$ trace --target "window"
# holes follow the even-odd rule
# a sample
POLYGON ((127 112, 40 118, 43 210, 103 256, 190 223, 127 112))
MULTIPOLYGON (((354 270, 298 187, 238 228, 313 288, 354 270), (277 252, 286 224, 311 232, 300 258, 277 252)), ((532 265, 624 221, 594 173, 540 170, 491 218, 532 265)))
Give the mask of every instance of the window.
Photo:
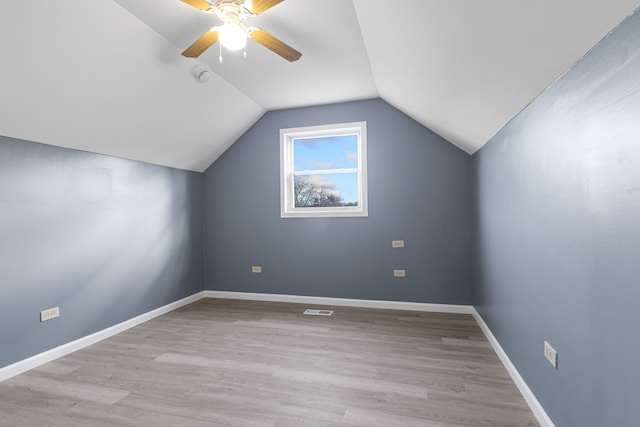
POLYGON ((323 126, 285 129, 280 130, 281 147, 281 217, 330 217, 367 216, 366 147, 366 122, 358 122, 323 126))

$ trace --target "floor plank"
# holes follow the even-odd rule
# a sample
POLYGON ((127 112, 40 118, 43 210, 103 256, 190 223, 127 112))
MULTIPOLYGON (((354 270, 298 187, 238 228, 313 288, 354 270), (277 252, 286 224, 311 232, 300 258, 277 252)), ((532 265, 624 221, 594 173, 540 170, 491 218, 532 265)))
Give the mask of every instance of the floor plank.
POLYGON ((417 312, 216 299, 203 299, 43 366, 0 383, 0 426, 46 425, 51 426, 215 426, 264 427, 306 426, 320 427, 431 426, 538 426, 535 418, 471 315, 417 312), (334 309, 331 317, 301 315, 305 308, 334 309))

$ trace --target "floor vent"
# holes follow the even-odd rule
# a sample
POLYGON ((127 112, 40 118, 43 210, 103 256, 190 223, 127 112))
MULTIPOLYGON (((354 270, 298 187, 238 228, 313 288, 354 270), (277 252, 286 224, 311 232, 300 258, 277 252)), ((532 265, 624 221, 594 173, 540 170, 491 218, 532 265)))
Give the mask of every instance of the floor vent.
POLYGON ((310 309, 306 309, 303 314, 309 315, 326 316, 330 316, 334 313, 333 312, 332 310, 324 310, 310 309))

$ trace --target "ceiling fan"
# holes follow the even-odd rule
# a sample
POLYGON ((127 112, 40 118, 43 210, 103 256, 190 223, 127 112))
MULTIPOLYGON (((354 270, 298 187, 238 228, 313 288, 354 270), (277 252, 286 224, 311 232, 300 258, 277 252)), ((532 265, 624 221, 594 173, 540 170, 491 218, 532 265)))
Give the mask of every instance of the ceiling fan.
POLYGON ((230 50, 238 50, 246 47, 247 36, 290 62, 298 61, 302 54, 262 29, 252 26, 245 26, 246 18, 261 14, 284 0, 180 0, 207 13, 215 13, 224 24, 220 26, 214 26, 184 51, 182 56, 194 58, 199 56, 216 42, 220 40, 221 45, 230 50))

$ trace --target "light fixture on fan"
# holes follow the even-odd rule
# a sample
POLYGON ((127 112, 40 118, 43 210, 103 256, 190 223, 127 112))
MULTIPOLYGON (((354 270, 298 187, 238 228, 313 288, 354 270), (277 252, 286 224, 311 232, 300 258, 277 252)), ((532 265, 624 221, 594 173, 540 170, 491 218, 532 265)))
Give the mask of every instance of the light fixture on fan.
POLYGON ((211 29, 217 31, 220 43, 227 49, 234 51, 242 49, 246 47, 247 37, 247 28, 243 25, 248 15, 243 6, 243 1, 225 0, 221 0, 213 3, 213 9, 218 17, 224 24, 220 27, 211 29))
POLYGON ((247 37, 252 39, 290 62, 297 61, 302 54, 265 31, 256 27, 245 27, 246 19, 262 13, 284 0, 180 0, 183 2, 208 13, 215 13, 222 22, 222 26, 213 27, 197 40, 181 54, 186 57, 197 58, 217 41, 228 50, 239 50, 246 47, 247 37))
POLYGON ((247 32, 245 28, 243 28, 242 24, 231 22, 227 22, 221 27, 217 29, 218 34, 221 45, 225 47, 226 49, 234 51, 242 49, 246 47, 247 39, 247 32))

